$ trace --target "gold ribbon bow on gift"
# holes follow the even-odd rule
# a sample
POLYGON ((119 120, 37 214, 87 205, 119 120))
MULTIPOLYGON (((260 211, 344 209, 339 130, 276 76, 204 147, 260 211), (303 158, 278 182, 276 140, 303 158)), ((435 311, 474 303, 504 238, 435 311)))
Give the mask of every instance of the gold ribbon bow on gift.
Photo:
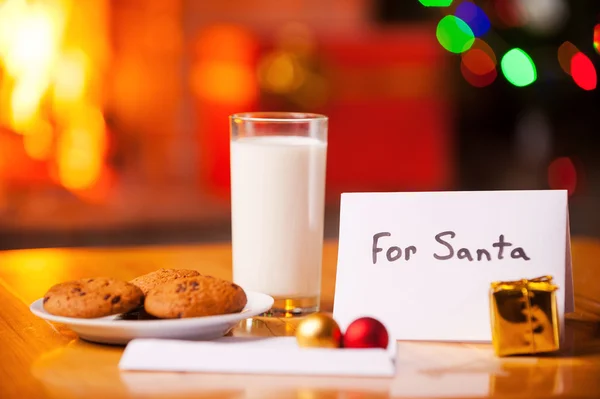
POLYGON ((555 291, 559 288, 553 282, 553 277, 548 275, 529 279, 524 279, 512 281, 500 281, 491 283, 491 287, 494 292, 508 290, 514 291, 515 290, 525 290, 524 293, 529 290, 538 291, 544 291, 548 292, 555 291))

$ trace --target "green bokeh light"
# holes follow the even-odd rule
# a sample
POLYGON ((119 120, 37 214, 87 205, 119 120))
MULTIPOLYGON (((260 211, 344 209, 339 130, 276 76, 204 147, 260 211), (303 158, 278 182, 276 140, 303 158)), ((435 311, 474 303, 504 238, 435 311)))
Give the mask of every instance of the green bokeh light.
POLYGON ((534 63, 530 56, 524 51, 518 48, 513 48, 505 54, 501 61, 501 69, 506 79, 515 86, 520 87, 528 86, 536 81, 537 77, 537 71, 534 63))
POLYGON ((427 7, 447 7, 451 5, 453 1, 454 0, 419 0, 421 4, 427 7))
POLYGON ((466 22, 456 16, 448 15, 439 22, 436 33, 436 36, 439 42, 447 51, 458 54, 469 50, 475 41, 475 37, 473 32, 466 22))

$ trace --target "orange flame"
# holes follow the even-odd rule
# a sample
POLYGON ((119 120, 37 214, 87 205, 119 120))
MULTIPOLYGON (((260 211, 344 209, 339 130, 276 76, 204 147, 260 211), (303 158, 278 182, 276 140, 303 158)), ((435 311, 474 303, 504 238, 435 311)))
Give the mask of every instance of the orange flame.
POLYGON ((2 59, 4 68, 9 77, 6 83, 12 87, 10 91, 10 125, 18 132, 22 132, 37 115, 43 97, 50 85, 52 72, 61 41, 69 5, 66 1, 44 2, 29 2, 25 0, 9 0, 0 5, 0 55, 2 59))
MULTIPOLYGON (((0 101, 0 122, 16 133, 23 135, 24 150, 31 159, 51 161, 56 166, 59 183, 67 189, 75 192, 92 188, 100 178, 105 167, 106 141, 106 131, 99 100, 90 92, 90 81, 94 78, 93 63, 89 53, 94 46, 86 47, 83 42, 76 46, 66 44, 79 36, 76 30, 68 31, 74 7, 90 7, 71 0, 6 0, 0 4, 0 101)), ((88 38, 94 35, 80 35, 88 38)))

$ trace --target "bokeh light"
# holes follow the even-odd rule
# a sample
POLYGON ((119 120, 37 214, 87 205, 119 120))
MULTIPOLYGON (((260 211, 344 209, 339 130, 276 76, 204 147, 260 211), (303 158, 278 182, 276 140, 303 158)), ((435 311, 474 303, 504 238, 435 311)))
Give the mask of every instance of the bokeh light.
POLYGON ((481 39, 477 38, 474 42, 470 50, 462 54, 463 62, 464 62, 466 57, 468 60, 466 65, 470 67, 473 65, 470 63, 476 60, 471 58, 472 55, 467 56, 471 51, 478 50, 488 56, 489 59, 493 61, 494 66, 498 65, 497 64, 497 58, 495 52, 487 42, 481 39))
POLYGON ((564 0, 518 0, 518 10, 522 16, 522 20, 525 21, 525 28, 537 35, 549 35, 558 32, 565 24, 570 15, 570 9, 564 0))
POLYGON ((485 41, 482 39, 476 38, 471 48, 472 49, 478 49, 486 53, 490 58, 494 60, 494 64, 496 65, 497 64, 497 60, 496 55, 494 51, 490 45, 485 41))
POLYGON ((478 49, 472 49, 467 52, 463 54, 462 62, 468 70, 472 72, 477 75, 486 75, 496 68, 496 63, 494 59, 490 57, 487 53, 482 50, 478 49))
POLYGON ((513 48, 505 54, 501 61, 501 66, 503 74, 508 81, 515 86, 520 87, 525 87, 535 82, 537 78, 537 71, 534 63, 530 56, 523 50, 519 48, 513 48))
POLYGON ((524 25, 526 21, 525 21, 523 13, 520 12, 520 7, 518 3, 519 0, 492 0, 493 14, 499 21, 503 25, 508 28, 520 27, 524 25))
POLYGON ((466 1, 458 5, 454 15, 464 21, 471 29, 475 37, 480 37, 486 34, 490 30, 491 26, 490 20, 483 10, 475 4, 469 1, 466 1))
POLYGON ((457 17, 452 15, 448 15, 441 19, 437 28, 436 35, 439 42, 447 51, 459 54, 470 49, 474 42, 475 38, 473 32, 466 22, 457 17))
POLYGON ((419 2, 423 5, 427 7, 447 7, 451 5, 453 1, 454 0, 419 0, 419 2))
POLYGON ((493 50, 486 42, 481 39, 476 39, 471 49, 462 54, 461 72, 465 80, 474 87, 482 88, 490 85, 497 79, 497 59, 493 50))
POLYGON ((282 94, 291 92, 299 87, 305 79, 306 74, 301 65, 294 54, 282 51, 279 51, 266 55, 260 62, 258 66, 258 77, 261 87, 271 92, 282 94))
POLYGON ((494 66, 488 73, 482 74, 476 74, 466 66, 464 62, 461 65, 461 72, 465 80, 474 87, 481 88, 491 85, 495 81, 497 77, 497 71, 494 66))
POLYGON ((597 24, 594 28, 593 42, 593 46, 597 53, 600 54, 600 24, 597 24))
POLYGON ((567 41, 560 46, 558 50, 558 60, 561 67, 566 74, 571 75, 571 62, 574 56, 580 52, 578 48, 572 43, 567 41))
POLYGON ((569 196, 571 196, 575 193, 577 186, 577 171, 575 166, 571 159, 567 157, 560 157, 551 162, 548 168, 548 184, 551 189, 558 189, 567 190, 569 196))
POLYGON ((597 85, 597 72, 591 60, 586 55, 579 51, 571 60, 571 74, 576 84, 583 89, 588 91, 596 89, 597 85))

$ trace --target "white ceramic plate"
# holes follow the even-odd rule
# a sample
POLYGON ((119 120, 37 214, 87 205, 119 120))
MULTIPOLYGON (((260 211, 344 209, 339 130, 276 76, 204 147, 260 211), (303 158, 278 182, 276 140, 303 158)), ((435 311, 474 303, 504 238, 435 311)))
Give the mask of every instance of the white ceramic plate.
POLYGON ((132 339, 139 338, 177 339, 196 340, 210 340, 222 337, 242 320, 264 313, 270 309, 274 302, 273 298, 264 294, 250 291, 246 291, 247 299, 246 307, 240 313, 212 316, 176 319, 136 320, 128 320, 120 319, 120 315, 114 315, 102 318, 86 319, 57 316, 49 313, 43 308, 43 297, 30 304, 30 311, 37 316, 48 321, 64 324, 78 334, 80 338, 93 342, 124 345, 132 339))

